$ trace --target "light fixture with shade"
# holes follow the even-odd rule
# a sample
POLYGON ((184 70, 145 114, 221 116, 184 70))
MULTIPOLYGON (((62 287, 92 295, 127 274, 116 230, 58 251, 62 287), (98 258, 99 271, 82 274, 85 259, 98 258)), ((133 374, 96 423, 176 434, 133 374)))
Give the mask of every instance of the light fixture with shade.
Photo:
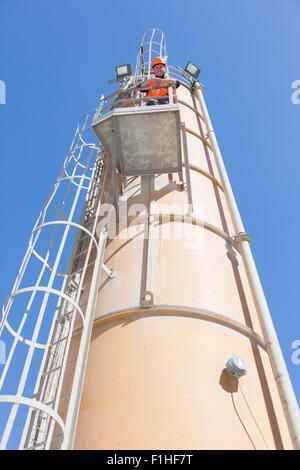
POLYGON ((116 78, 118 81, 122 80, 127 77, 131 75, 131 65, 129 64, 123 64, 125 65, 116 66, 116 78))
POLYGON ((247 369, 246 365, 242 359, 237 356, 233 356, 227 361, 226 366, 226 370, 228 374, 238 379, 243 376, 247 373, 247 369))
POLYGON ((201 71, 201 69, 190 61, 189 61, 184 70, 184 71, 194 79, 196 80, 198 77, 201 71))

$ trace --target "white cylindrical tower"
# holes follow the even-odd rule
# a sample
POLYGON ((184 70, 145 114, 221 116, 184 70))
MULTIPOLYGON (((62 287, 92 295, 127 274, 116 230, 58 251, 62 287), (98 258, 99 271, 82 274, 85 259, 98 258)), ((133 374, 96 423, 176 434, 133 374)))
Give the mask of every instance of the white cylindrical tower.
POLYGON ((2 448, 45 449, 299 449, 299 411, 251 253, 249 236, 245 233, 204 100, 201 85, 188 73, 169 64, 158 86, 151 69, 152 59, 168 60, 165 37, 161 31, 152 28, 143 35, 134 75, 123 75, 116 92, 102 98, 96 110, 86 116, 78 129, 61 173, 35 226, 23 264, 5 308, 0 333, 10 338, 9 356, 0 379, 0 403, 7 417, 0 429, 2 448), (149 85, 158 99, 149 101, 149 85), (94 143, 97 134, 101 144, 94 143), (168 89, 168 95, 159 92, 168 89))
MULTIPOLYGON (((98 449, 291 449, 296 443, 289 431, 269 356, 266 333, 242 245, 249 242, 249 236, 237 229, 235 210, 217 153, 200 85, 187 83, 183 73, 177 95, 180 118, 180 133, 182 149, 182 172, 158 172, 125 177, 118 194, 120 216, 116 235, 106 246, 104 261, 117 275, 108 281, 103 273, 98 299, 74 448, 98 449), (233 356, 239 356, 247 364, 247 374, 238 381, 225 371, 226 361, 233 356)), ((152 133, 152 146, 164 157, 157 139, 156 129, 149 124, 148 133, 152 133)), ((166 52, 158 48, 155 53, 166 57, 166 52)), ((147 47, 157 32, 151 31, 147 47)), ((171 132, 166 117, 165 134, 171 132)), ((118 146, 126 145, 125 138, 118 141, 118 146)), ((142 162, 147 158, 146 152, 139 155, 142 162)), ((149 75, 149 59, 144 70, 149 75)), ((140 51, 146 51, 143 42, 140 51)), ((138 65, 143 63, 139 54, 138 65)), ((154 55, 150 50, 148 58, 154 55)))

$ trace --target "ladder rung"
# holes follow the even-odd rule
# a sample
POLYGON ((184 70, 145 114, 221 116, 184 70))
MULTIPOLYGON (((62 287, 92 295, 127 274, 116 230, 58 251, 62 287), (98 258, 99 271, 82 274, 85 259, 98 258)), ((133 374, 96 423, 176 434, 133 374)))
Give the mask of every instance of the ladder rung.
POLYGON ((61 342, 66 341, 64 340, 68 339, 68 336, 66 336, 50 344, 49 345, 49 349, 53 347, 51 346, 53 346, 60 343, 61 342))
POLYGON ((42 376, 42 377, 46 377, 44 376, 49 375, 54 372, 62 368, 62 366, 59 366, 55 368, 43 373, 42 376))

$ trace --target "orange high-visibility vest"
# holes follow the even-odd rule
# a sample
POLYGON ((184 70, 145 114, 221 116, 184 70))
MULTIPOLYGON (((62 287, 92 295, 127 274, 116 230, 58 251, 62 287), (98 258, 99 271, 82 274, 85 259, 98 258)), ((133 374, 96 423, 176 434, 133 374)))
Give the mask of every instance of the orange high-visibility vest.
MULTIPOLYGON (((152 96, 156 97, 159 96, 168 96, 168 88, 159 88, 155 89, 151 89, 147 91, 146 95, 147 97, 152 96)), ((150 81, 149 85, 152 86, 154 86, 158 84, 154 81, 150 81)), ((167 85, 167 81, 166 83, 163 79, 161 82, 162 85, 167 85)), ((173 95, 177 94, 176 93, 173 89, 173 95)))

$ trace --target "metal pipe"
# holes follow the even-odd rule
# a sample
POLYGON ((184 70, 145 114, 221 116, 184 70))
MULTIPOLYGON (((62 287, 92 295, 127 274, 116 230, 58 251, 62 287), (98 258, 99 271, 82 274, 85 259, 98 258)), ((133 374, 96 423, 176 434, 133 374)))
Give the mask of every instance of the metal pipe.
POLYGON ((86 369, 94 316, 102 268, 105 244, 106 244, 107 232, 107 226, 104 232, 101 231, 99 238, 98 249, 92 277, 88 303, 86 312, 81 341, 77 358, 77 363, 75 371, 67 416, 65 426, 64 440, 61 449, 64 450, 71 450, 73 447, 78 416, 86 369))
MULTIPOLYGON (((257 310, 262 330, 267 346, 267 350, 282 403, 294 448, 300 450, 300 423, 299 408, 283 356, 271 316, 257 271, 251 250, 249 245, 249 241, 241 239, 240 246, 240 250, 244 263, 249 283, 257 310)), ((237 235, 238 233, 245 232, 235 199, 221 154, 204 99, 201 87, 199 83, 195 82, 194 88, 195 94, 201 106, 206 123, 209 138, 213 147, 216 160, 225 194, 237 235)))

